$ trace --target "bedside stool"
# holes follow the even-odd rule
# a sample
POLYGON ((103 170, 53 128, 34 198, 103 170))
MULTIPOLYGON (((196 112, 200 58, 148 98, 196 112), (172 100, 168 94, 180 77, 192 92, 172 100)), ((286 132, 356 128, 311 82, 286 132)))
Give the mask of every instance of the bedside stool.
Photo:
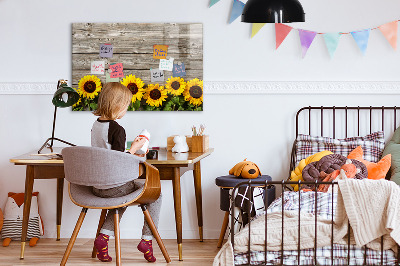
MULTIPOLYGON (((230 190, 234 188, 237 184, 251 180, 252 181, 261 181, 265 182, 266 180, 273 181, 271 177, 267 175, 262 175, 257 178, 253 179, 248 179, 237 177, 233 175, 228 175, 226 176, 221 176, 216 178, 215 181, 216 185, 220 187, 220 209, 225 212, 225 216, 223 221, 220 235, 217 247, 220 248, 224 239, 229 220, 230 210, 230 190)), ((275 199, 275 186, 271 185, 268 189, 268 197, 266 206, 268 207, 275 199)), ((256 187, 258 186, 253 186, 256 187)))

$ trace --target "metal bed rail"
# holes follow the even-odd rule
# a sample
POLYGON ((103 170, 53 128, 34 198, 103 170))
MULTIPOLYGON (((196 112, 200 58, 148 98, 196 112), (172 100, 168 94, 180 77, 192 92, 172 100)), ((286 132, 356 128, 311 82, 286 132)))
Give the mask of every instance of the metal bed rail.
POLYGON ((291 154, 289 172, 288 177, 290 177, 290 172, 296 168, 295 162, 296 160, 296 139, 299 134, 304 134, 320 136, 324 136, 324 134, 329 133, 324 128, 326 129, 327 125, 332 126, 332 137, 336 139, 338 129, 344 129, 344 135, 337 136, 340 137, 348 138, 349 129, 357 129, 357 134, 350 137, 360 136, 361 132, 361 126, 363 122, 362 118, 368 117, 369 127, 369 133, 373 133, 373 122, 377 122, 379 124, 380 130, 386 133, 388 131, 385 127, 385 120, 390 114, 393 124, 393 132, 397 126, 397 113, 400 109, 400 107, 394 106, 389 107, 385 106, 375 107, 377 106, 331 106, 327 107, 321 106, 308 106, 300 109, 296 114, 296 138, 293 144, 291 154), (319 126, 319 132, 312 132, 313 124, 319 126), (318 113, 319 117, 320 118, 313 122, 312 115, 312 114, 318 113), (300 132, 300 124, 306 125, 305 132, 300 132), (337 116, 341 114, 344 116, 344 119, 338 119, 337 116), (351 119, 353 114, 357 118, 351 119), (373 116, 378 112, 379 115, 373 116), (304 121, 306 117, 308 121, 304 121), (306 113, 302 116, 305 111, 306 113))
MULTIPOLYGON (((284 205, 284 196, 285 190, 289 190, 284 186, 293 184, 302 185, 302 184, 309 185, 314 185, 315 199, 314 203, 315 209, 314 211, 315 217, 314 249, 313 264, 301 264, 300 258, 301 252, 300 246, 301 242, 301 233, 299 228, 298 232, 297 255, 297 265, 318 265, 316 249, 317 249, 317 239, 318 241, 317 228, 318 196, 317 191, 319 185, 332 185, 332 191, 334 191, 334 186, 338 186, 337 181, 327 182, 323 182, 317 181, 313 182, 297 181, 252 181, 251 179, 237 185, 233 188, 232 195, 236 195, 236 191, 241 187, 245 186, 261 188, 264 189, 265 198, 268 198, 268 187, 272 185, 280 185, 282 190, 281 198, 282 210, 281 208, 282 214, 285 212, 284 205)), ((267 257, 268 250, 267 246, 268 240, 268 215, 267 208, 268 201, 264 200, 265 218, 265 229, 264 260, 261 264, 251 264, 251 219, 248 219, 248 231, 249 233, 248 238, 249 240, 247 244, 247 265, 284 265, 284 216, 282 215, 281 234, 280 264, 268 264, 267 257)), ((333 238, 334 232, 334 193, 331 193, 332 197, 331 216, 332 217, 331 222, 331 265, 338 265, 334 263, 334 242, 333 238)), ((230 239, 233 249, 235 245, 234 240, 235 235, 234 230, 235 213, 234 202, 234 197, 231 198, 231 224, 230 233, 231 239, 230 239)), ((350 224, 348 224, 347 241, 347 265, 351 265, 350 262, 350 224)), ((300 219, 301 208, 300 210, 301 202, 301 190, 292 193, 298 193, 299 198, 298 219, 298 226, 300 229, 301 217, 300 219)), ((381 238, 381 248, 380 265, 384 265, 383 250, 383 235, 381 238)), ((363 265, 367 265, 367 250, 366 246, 363 246, 364 254, 364 261, 363 265)), ((395 265, 400 265, 400 251, 397 255, 395 265)), ((250 199, 253 199, 253 192, 250 188, 250 199)), ((400 246, 396 245, 399 251, 400 246)))

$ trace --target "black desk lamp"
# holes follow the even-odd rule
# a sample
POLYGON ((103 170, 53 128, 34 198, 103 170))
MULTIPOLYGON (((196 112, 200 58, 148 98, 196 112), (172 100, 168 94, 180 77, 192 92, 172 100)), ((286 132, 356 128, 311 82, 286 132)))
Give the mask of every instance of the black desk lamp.
POLYGON ((249 0, 245 5, 242 13, 242 17, 241 21, 249 23, 280 23, 301 22, 305 22, 305 16, 303 8, 301 4, 298 0, 249 0))
POLYGON ((75 145, 66 141, 54 137, 56 120, 57 108, 59 107, 63 108, 65 107, 69 107, 77 103, 81 96, 72 88, 68 86, 66 80, 59 80, 57 85, 57 89, 53 96, 52 102, 55 107, 54 113, 53 124, 52 134, 51 138, 48 138, 39 150, 38 153, 39 155, 45 147, 50 148, 53 153, 53 141, 56 140, 74 147, 75 145))

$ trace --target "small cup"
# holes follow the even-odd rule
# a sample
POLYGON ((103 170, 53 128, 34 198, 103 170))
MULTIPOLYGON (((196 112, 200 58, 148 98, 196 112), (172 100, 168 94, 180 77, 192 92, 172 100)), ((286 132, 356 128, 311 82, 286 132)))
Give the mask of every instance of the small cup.
POLYGON ((146 156, 147 159, 158 159, 158 150, 149 150, 149 151, 146 156))

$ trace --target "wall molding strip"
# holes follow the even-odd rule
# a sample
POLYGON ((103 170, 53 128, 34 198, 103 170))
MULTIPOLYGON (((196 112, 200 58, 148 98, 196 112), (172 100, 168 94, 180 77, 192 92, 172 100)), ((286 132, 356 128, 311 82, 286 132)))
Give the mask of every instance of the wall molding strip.
MULTIPOLYGON (((321 82, 317 81, 265 81, 261 82, 231 81, 204 81, 204 93, 212 95, 227 94, 400 94, 400 81, 325 81, 321 82)), ((0 83, 0 94, 6 95, 33 94, 54 94, 57 83, 36 82, 38 83, 25 83, 13 82, 11 83, 0 83)))

